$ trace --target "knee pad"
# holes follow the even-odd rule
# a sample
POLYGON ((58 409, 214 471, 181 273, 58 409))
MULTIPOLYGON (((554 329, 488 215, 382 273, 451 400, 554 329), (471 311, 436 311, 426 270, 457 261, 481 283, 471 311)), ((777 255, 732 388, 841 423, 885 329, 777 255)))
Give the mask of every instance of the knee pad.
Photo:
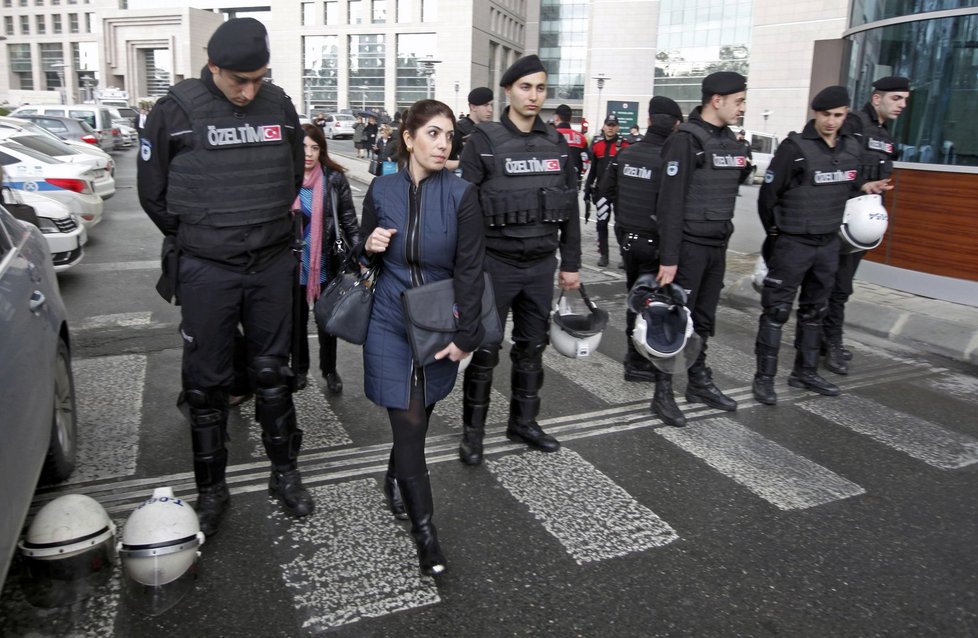
POLYGON ((272 388, 285 385, 292 375, 286 364, 286 360, 278 357, 261 356, 255 357, 251 360, 250 371, 253 377, 253 380, 257 388, 272 388))
POLYGON ((192 410, 205 410, 209 409, 220 410, 227 408, 227 391, 221 388, 187 388, 183 393, 183 399, 192 410))
POLYGON ((764 308, 762 316, 769 322, 780 327, 790 318, 791 304, 779 304, 781 303, 764 308))
POLYGON ((823 304, 818 306, 810 305, 800 306, 797 315, 798 321, 801 323, 815 323, 819 322, 824 318, 828 311, 828 304, 823 304))
POLYGON ((516 342, 511 349, 510 354, 510 359, 514 366, 523 369, 534 369, 542 367, 542 358, 546 343, 534 342, 516 342))
POLYGON ((486 347, 481 347, 474 351, 472 355, 472 360, 466 371, 471 370, 487 370, 491 371, 499 362, 499 354, 500 346, 490 346, 486 347))

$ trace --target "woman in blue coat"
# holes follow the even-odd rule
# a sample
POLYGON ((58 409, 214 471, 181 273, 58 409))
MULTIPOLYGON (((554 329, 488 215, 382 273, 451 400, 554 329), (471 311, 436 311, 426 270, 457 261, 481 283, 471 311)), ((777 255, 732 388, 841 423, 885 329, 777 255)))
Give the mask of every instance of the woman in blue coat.
POLYGON ((444 168, 452 146, 455 118, 449 106, 433 100, 422 100, 411 106, 400 130, 399 173, 374 179, 364 200, 361 231, 365 239, 362 259, 381 268, 364 353, 365 396, 388 410, 393 434, 393 452, 396 480, 411 522, 422 573, 435 576, 446 569, 432 522, 432 495, 424 454, 425 435, 435 402, 447 396, 454 386, 459 361, 479 346, 484 334, 480 322, 484 251, 482 217, 476 189, 444 168), (434 363, 421 367, 413 359, 406 333, 401 298, 404 289, 453 278, 459 325, 452 342, 438 354, 434 363))

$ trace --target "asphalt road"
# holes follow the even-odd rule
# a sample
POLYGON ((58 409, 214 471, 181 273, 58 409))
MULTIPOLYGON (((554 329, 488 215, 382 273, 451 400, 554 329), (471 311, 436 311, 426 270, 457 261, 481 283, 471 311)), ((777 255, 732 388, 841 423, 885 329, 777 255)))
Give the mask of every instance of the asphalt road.
MULTIPOLYGON (((0 598, 0 636, 307 636, 973 636, 978 634, 978 521, 975 496, 978 485, 978 381, 974 370, 858 334, 850 335, 856 355, 849 377, 832 377, 844 390, 833 400, 786 387, 793 352, 786 329, 777 407, 758 406, 750 397, 756 308, 723 307, 709 356, 718 384, 741 402, 737 413, 723 413, 681 400, 685 379, 677 378, 679 404, 691 422, 683 429, 665 427, 649 414, 650 386, 620 380, 625 342, 622 271, 596 268, 592 224, 587 226, 584 278, 592 297, 613 316, 597 353, 579 362, 547 350, 542 425, 565 443, 559 454, 533 453, 504 439, 509 365, 497 368, 485 465, 470 469, 457 461, 461 388, 436 407, 427 444, 437 523, 450 570, 437 581, 419 576, 408 530, 385 512, 380 486, 391 438, 385 412, 363 398, 360 353, 341 343, 339 367, 347 386, 339 396, 327 396, 319 378, 295 397, 306 440, 301 463, 318 508, 307 520, 285 517, 266 495, 267 468, 250 402, 232 412, 229 474, 234 503, 220 533, 203 546, 197 587, 177 607, 156 618, 141 615, 122 594, 122 570, 97 595, 71 608, 38 611, 22 599, 23 566, 16 562, 0 598)), ((39 490, 37 506, 62 493, 81 492, 97 498, 119 524, 156 486, 168 485, 193 500, 188 429, 174 406, 179 381, 179 313, 155 295, 160 234, 139 209, 134 190, 134 150, 118 158, 118 194, 107 202, 105 221, 93 230, 84 263, 59 277, 72 321, 82 443, 79 467, 69 484, 39 490)))

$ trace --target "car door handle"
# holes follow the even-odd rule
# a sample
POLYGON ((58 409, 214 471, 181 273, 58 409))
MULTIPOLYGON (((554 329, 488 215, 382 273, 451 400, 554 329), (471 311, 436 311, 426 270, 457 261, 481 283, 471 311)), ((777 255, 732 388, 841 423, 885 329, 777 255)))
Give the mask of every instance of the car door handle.
POLYGON ((41 307, 46 303, 46 298, 42 292, 35 290, 31 296, 30 301, 30 310, 33 312, 38 312, 41 307))

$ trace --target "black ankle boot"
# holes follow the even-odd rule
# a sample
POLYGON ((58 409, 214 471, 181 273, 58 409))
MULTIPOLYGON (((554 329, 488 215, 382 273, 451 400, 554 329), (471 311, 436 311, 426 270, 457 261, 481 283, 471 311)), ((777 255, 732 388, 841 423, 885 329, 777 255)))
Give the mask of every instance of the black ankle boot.
POLYGON ((281 501, 284 507, 290 514, 302 517, 310 514, 314 509, 314 502, 311 496, 302 484, 298 468, 287 471, 273 470, 269 481, 269 494, 281 501))
POLYGON ((762 404, 773 406, 777 404, 777 395, 774 389, 774 378, 771 376, 755 374, 752 385, 753 393, 755 400, 762 404))
POLYGON ((624 380, 631 382, 652 382, 656 380, 656 369, 652 363, 638 352, 630 336, 626 336, 627 344, 627 348, 625 358, 623 363, 624 367, 624 380))
POLYGON ((325 380, 327 388, 330 393, 337 394, 342 392, 343 388, 343 383, 341 377, 336 371, 325 373, 325 380))
POLYGON ((403 496, 408 515, 412 524, 411 532, 416 544, 420 570, 425 576, 437 576, 446 570, 446 561, 439 546, 436 529, 432 523, 433 506, 429 475, 425 473, 414 477, 398 477, 397 482, 403 496))
POLYGON ((793 387, 805 389, 827 396, 838 396, 841 390, 835 385, 829 382, 819 375, 812 369, 795 369, 790 375, 788 379, 788 385, 793 387))
POLYGON ((195 508, 201 531, 208 537, 214 535, 218 530, 219 525, 229 505, 230 495, 226 482, 222 481, 214 485, 200 488, 195 508))
POLYGON ((736 401, 722 393, 712 380, 711 369, 707 367, 699 368, 694 367, 689 370, 685 397, 688 402, 695 403, 703 403, 713 408, 728 411, 735 411, 737 407, 736 401))
POLYGON ((484 428, 463 424, 463 429, 462 436, 459 448, 459 455, 462 462, 467 465, 474 466, 481 464, 483 457, 483 450, 484 428))
POLYGON ((408 517, 395 477, 395 473, 394 456, 392 451, 390 456, 388 468, 384 480, 383 489, 389 509, 394 517, 400 520, 406 520, 408 517))
POLYGON ((667 425, 675 427, 683 427, 686 423, 686 418, 675 402, 672 386, 671 375, 660 373, 655 382, 655 387, 654 396, 650 406, 652 411, 661 421, 667 425))
POLYGON ((828 341, 824 344, 825 352, 825 367, 830 371, 836 374, 843 375, 848 375, 848 362, 844 354, 845 351, 842 344, 841 338, 836 338, 828 341))

